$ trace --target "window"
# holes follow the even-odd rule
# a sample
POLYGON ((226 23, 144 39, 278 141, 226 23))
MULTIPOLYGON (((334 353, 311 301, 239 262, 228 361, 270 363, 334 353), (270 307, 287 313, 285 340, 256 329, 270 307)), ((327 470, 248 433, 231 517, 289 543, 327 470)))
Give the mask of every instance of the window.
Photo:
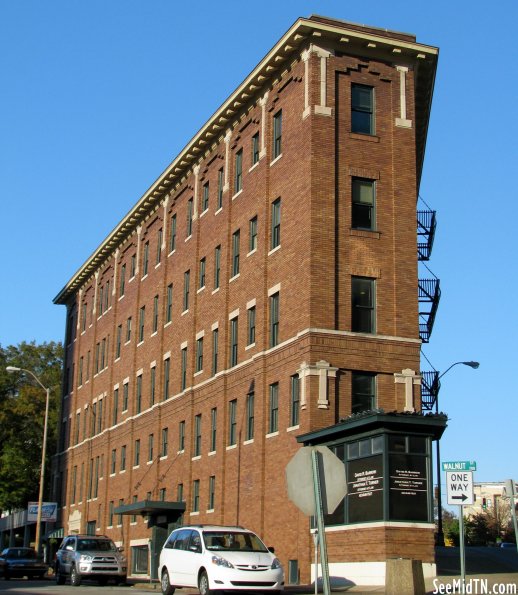
POLYGON ((169 246, 169 251, 170 253, 174 251, 176 247, 177 222, 177 218, 175 213, 171 218, 171 232, 169 246))
POLYGON ((247 312, 248 323, 247 336, 247 345, 251 345, 255 343, 256 318, 256 307, 254 306, 249 308, 247 312))
POLYGON ((132 320, 130 316, 127 320, 126 327, 126 343, 130 341, 131 339, 131 332, 132 320))
POLYGON ((164 361, 164 386, 163 390, 164 392, 164 396, 163 400, 167 400, 169 398, 170 394, 170 358, 166 358, 164 361))
POLYGON ((129 383, 127 382, 123 384, 123 396, 122 411, 127 411, 128 407, 129 393, 129 383))
POLYGON ((161 440, 161 452, 160 457, 164 457, 168 455, 168 429, 167 427, 162 429, 161 440))
POLYGON ((260 150, 259 145, 259 132, 258 132, 253 135, 252 139, 252 143, 251 147, 252 151, 252 165, 254 165, 259 162, 259 154, 260 150))
POLYGON ((278 399, 279 387, 278 383, 274 383, 270 385, 269 396, 269 433, 273 433, 278 431, 278 410, 279 406, 278 399))
POLYGON ((212 375, 216 374, 218 370, 218 359, 219 337, 219 329, 217 328, 212 331, 212 375))
POLYGON ((211 423, 210 446, 210 452, 216 452, 217 430, 217 408, 211 408, 211 423))
POLYGON ((183 311, 188 311, 189 307, 190 275, 190 270, 189 270, 184 273, 184 280, 183 303, 183 311))
POLYGON ((209 479, 209 491, 208 506, 208 510, 214 510, 215 498, 215 476, 210 476, 209 479))
POLYGON ((234 194, 237 194, 242 188, 243 183, 242 176, 242 159, 243 153, 242 148, 236 152, 235 159, 235 166, 234 189, 234 194))
POLYGON ((148 435, 148 462, 154 461, 153 460, 154 456, 154 435, 153 433, 148 435))
POLYGON ((254 403, 255 397, 254 392, 250 392, 247 396, 246 403, 246 440, 252 440, 254 437, 254 403))
POLYGON ((79 361, 78 380, 78 386, 82 386, 83 382, 83 368, 84 360, 83 356, 81 356, 79 361))
POLYGON ((118 325, 116 333, 116 346, 115 359, 119 359, 121 355, 121 351, 122 333, 122 325, 118 325))
MULTIPOLYGON (((118 522, 117 520, 118 526, 120 526, 122 525, 122 514, 118 514, 118 522)), ((118 507, 120 507, 124 505, 124 498, 120 498, 119 500, 118 507)))
POLYGON ((108 527, 112 527, 113 526, 114 508, 114 501, 110 501, 109 503, 108 520, 108 527))
POLYGON ((116 469, 117 452, 116 449, 112 449, 111 454, 111 460, 110 473, 115 475, 116 469))
POLYGON ((134 445, 134 466, 136 467, 140 465, 140 439, 136 439, 134 445))
POLYGON ((201 455, 201 426, 202 418, 201 414, 195 415, 194 424, 194 435, 193 454, 195 457, 201 455))
POLYGON ((209 204, 209 182, 207 182, 203 185, 202 204, 202 212, 208 210, 209 204))
POLYGON ((186 389, 187 365, 187 349, 186 347, 181 349, 181 391, 184 391, 186 389))
POLYGON ((201 337, 197 339, 196 344, 196 367, 195 371, 200 373, 203 369, 203 337, 201 337))
POLYGON ((376 378, 374 374, 359 372, 352 372, 351 409, 352 414, 373 409, 375 408, 376 398, 376 378))
POLYGON ((154 366, 150 368, 150 406, 153 406, 155 402, 156 386, 156 367, 154 366))
POLYGON ((183 484, 181 483, 179 483, 177 487, 177 501, 182 502, 184 501, 184 495, 183 484))
POLYGON ((125 282, 126 268, 126 264, 122 264, 120 273, 119 292, 119 297, 120 297, 124 296, 125 292, 125 282))
POLYGON ((136 274, 136 267, 137 263, 136 258, 136 254, 134 254, 131 256, 130 263, 130 278, 134 278, 136 274))
POLYGON ((222 207, 223 196, 224 180, 224 171, 222 167, 218 172, 218 178, 217 199, 217 210, 221 209, 222 207))
POLYGON ((278 346, 279 340, 279 306, 280 298, 278 292, 270 296, 270 347, 278 346))
POLYGON ((206 259, 205 257, 200 260, 199 265, 199 289, 205 287, 206 265, 206 259))
POLYGON ((148 274, 149 256, 149 241, 148 241, 144 244, 143 261, 143 266, 142 277, 144 277, 148 274))
POLYGON ((140 307, 139 316, 139 334, 138 339, 139 343, 143 342, 144 340, 144 334, 145 312, 145 306, 140 307))
POLYGON ((351 91, 351 128, 352 132, 371 135, 375 133, 374 110, 374 89, 368 86, 357 84, 352 84, 351 91))
POLYGON ((166 497, 166 488, 160 488, 159 493, 159 501, 165 501, 166 497))
POLYGON ((136 381, 136 412, 137 414, 141 412, 142 408, 142 375, 138 375, 136 381))
POLYGON ((290 425, 291 427, 299 425, 299 419, 300 397, 300 382, 298 374, 294 374, 296 375, 291 376, 291 387, 290 410, 290 425))
POLYGON ((161 256, 163 237, 163 231, 161 227, 158 231, 157 240, 156 259, 155 263, 156 265, 160 264, 161 260, 161 256))
POLYGON ((280 246, 281 240, 281 199, 279 198, 272 203, 271 214, 271 250, 279 246, 280 246))
POLYGON ((233 233, 232 240, 232 277, 233 277, 239 274, 239 264, 240 242, 240 230, 238 230, 233 233))
POLYGON ((274 115, 273 120, 273 142, 272 159, 279 157, 282 153, 282 109, 274 115))
POLYGON ((112 421, 112 425, 116 424, 118 420, 119 390, 117 387, 115 390, 114 388, 113 399, 112 421))
POLYGON ((120 471, 124 471, 126 468, 126 445, 123 445, 121 448, 120 470, 120 471))
POLYGON ((214 259, 214 289, 220 288, 220 283, 221 261, 221 246, 219 245, 215 248, 214 259))
POLYGON ((371 230, 375 229, 375 181, 359 178, 352 178, 352 227, 371 230))
POLYGON ((87 304, 86 302, 82 304, 81 324, 81 330, 83 333, 86 329, 87 308, 87 304))
POLYGON ((190 198, 187 203, 187 215, 186 232, 186 236, 189 237, 192 235, 193 212, 193 198, 190 198))
POLYGON ((257 244, 258 240, 257 233, 257 216, 254 216, 249 222, 249 253, 257 249, 257 244))
POLYGON ((158 325, 159 305, 159 297, 157 294, 154 298, 153 305, 153 316, 152 329, 152 333, 156 333, 158 329, 158 325))
POLYGON ((236 444, 236 440, 237 436, 236 437, 237 423, 237 400, 235 399, 229 402, 229 410, 228 408, 229 416, 229 426, 228 445, 231 446, 236 444))
POLYGON ((167 286, 166 295, 166 323, 168 323, 172 321, 172 312, 173 290, 173 285, 172 283, 167 286))
POLYGON ((192 506, 192 512, 199 512, 200 487, 200 480, 198 479, 193 481, 193 485, 192 506))
POLYGON ((182 452, 185 450, 185 421, 183 420, 179 422, 179 451, 182 452))
POLYGON ((354 332, 375 333, 375 283, 374 279, 362 277, 352 277, 352 322, 351 327, 354 332))
POLYGON ((236 365, 238 361, 238 316, 230 320, 230 368, 236 365))

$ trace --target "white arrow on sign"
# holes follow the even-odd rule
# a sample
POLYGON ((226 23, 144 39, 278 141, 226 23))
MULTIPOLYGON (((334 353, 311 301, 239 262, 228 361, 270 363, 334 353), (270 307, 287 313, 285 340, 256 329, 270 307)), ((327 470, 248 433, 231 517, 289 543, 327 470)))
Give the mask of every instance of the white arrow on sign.
POLYGON ((474 503, 473 480, 473 473, 469 471, 457 471, 453 472, 446 472, 447 492, 447 502, 451 505, 471 505, 474 503))

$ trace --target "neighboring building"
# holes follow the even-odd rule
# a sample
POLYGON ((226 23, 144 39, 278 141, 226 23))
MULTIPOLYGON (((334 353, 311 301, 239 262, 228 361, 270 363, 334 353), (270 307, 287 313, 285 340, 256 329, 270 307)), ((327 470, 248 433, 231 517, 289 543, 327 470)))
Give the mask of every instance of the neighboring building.
MULTIPOLYGON (((508 517, 510 509, 510 503, 509 496, 504 492, 505 482, 487 482, 483 483, 473 483, 475 500, 473 505, 465 505, 463 511, 465 516, 470 516, 481 513, 502 514, 508 517)), ((517 509, 518 511, 518 499, 515 495, 517 509)))
MULTIPOLYGON (((56 496, 62 505, 59 531, 102 532, 127 548, 132 575, 155 575, 155 553, 174 522, 240 524, 258 532, 278 552, 290 582, 309 582, 314 549, 309 520, 286 498, 285 467, 300 447, 296 437, 334 426, 340 420, 370 410, 407 412, 406 421, 420 417, 420 345, 429 338, 438 300, 438 285, 418 282, 418 260, 429 257, 430 226, 420 219, 419 256, 416 205, 422 169, 438 50, 419 43, 414 36, 319 17, 299 19, 223 104, 59 293, 54 302, 67 306, 66 358, 59 453, 55 460, 56 496), (429 300, 424 312, 418 305, 429 300)), ((434 569, 431 481, 423 478, 426 515, 417 522, 382 521, 348 526, 343 519, 329 532, 331 575, 341 571, 356 582, 382 580, 386 557, 419 557, 430 574, 434 569)), ((426 469, 430 469, 430 434, 418 449, 426 469)))

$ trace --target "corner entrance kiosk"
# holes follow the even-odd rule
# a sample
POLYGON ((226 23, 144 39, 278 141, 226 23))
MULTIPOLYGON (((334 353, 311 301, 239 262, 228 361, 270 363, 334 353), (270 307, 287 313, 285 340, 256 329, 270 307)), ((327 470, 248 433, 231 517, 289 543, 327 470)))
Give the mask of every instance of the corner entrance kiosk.
POLYGON ((347 480, 347 494, 334 513, 325 516, 326 535, 328 547, 330 575, 352 581, 357 584, 385 584, 385 572, 388 560, 392 558, 419 560, 423 567, 424 578, 436 575, 434 543, 435 526, 433 513, 432 472, 432 441, 440 439, 447 425, 447 417, 443 414, 401 413, 386 413, 382 410, 371 410, 345 419, 334 425, 296 437, 304 446, 325 445, 344 463, 347 480))
POLYGON ((160 554, 162 547, 171 531, 181 523, 181 519, 185 510, 185 503, 172 501, 155 501, 146 500, 120 506, 114 509, 114 514, 137 515, 147 518, 147 524, 149 529, 151 529, 150 546, 150 579, 158 579, 158 567, 160 554))

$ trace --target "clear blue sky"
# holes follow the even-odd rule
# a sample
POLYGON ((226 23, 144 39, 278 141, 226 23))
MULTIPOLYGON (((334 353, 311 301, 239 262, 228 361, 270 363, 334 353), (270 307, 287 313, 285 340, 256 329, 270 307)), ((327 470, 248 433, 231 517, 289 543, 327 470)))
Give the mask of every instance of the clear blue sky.
POLYGON ((0 344, 4 346, 27 340, 62 340, 66 310, 51 303, 56 294, 202 125, 298 17, 314 13, 416 34, 418 42, 439 46, 440 56, 421 189, 422 198, 438 212, 438 230, 430 267, 441 280, 442 298, 431 342, 423 350, 436 369, 443 371, 457 360, 480 360, 479 371, 458 365, 443 380, 439 406, 452 417, 442 443, 442 460, 477 460, 476 481, 498 481, 511 476, 518 480, 517 319, 517 242, 513 235, 517 220, 517 104, 516 0, 439 0, 373 0, 369 2, 265 0, 258 2, 200 0, 194 3, 165 0, 0 0, 0 178, 3 270, 0 297, 0 344))

